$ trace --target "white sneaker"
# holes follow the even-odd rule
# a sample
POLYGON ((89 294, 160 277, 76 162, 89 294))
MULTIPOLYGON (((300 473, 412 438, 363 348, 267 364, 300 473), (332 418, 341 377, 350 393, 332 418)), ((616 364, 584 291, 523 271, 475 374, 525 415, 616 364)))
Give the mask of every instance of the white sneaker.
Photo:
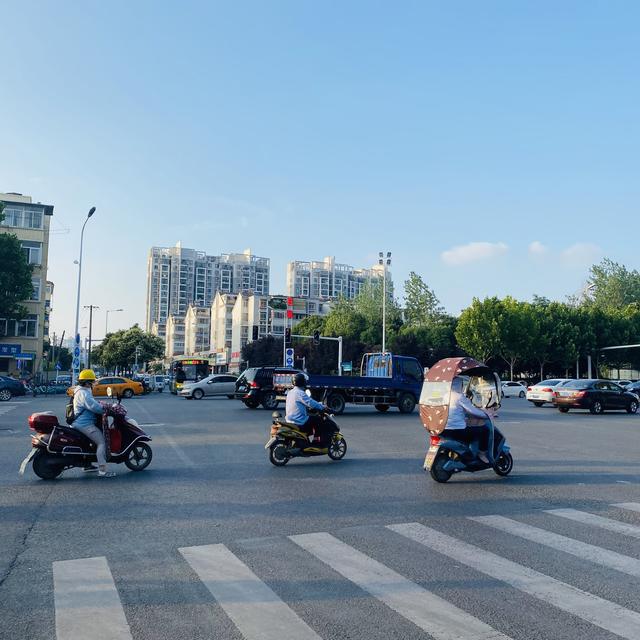
POLYGON ((107 471, 101 471, 99 469, 98 473, 98 476, 101 477, 105 477, 109 478, 114 477, 116 476, 115 472, 107 471))

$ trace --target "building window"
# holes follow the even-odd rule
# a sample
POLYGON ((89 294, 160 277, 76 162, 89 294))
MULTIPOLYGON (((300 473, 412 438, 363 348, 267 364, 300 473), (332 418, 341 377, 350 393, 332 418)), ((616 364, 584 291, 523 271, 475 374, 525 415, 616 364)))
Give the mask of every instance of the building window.
POLYGON ((42 261, 42 243, 36 242, 26 241, 22 241, 21 245, 27 261, 30 264, 41 265, 42 261))
POLYGON ((32 278, 32 283, 33 291, 30 300, 35 301, 39 301, 41 294, 41 278, 32 278))
POLYGON ((13 205, 8 205, 4 211, 5 219, 3 224, 7 226, 13 227, 33 229, 43 229, 43 211, 26 208, 13 205))
POLYGON ((16 326, 16 335, 20 337, 37 337, 37 330, 38 316, 33 314, 29 314, 25 319, 17 321, 16 326))

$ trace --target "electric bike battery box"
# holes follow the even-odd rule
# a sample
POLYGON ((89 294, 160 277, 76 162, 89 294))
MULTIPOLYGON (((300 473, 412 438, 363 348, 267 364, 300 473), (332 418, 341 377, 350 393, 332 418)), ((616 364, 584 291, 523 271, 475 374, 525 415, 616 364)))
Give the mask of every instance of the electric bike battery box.
POLYGON ((58 422, 57 417, 50 412, 33 413, 28 419, 29 427, 32 430, 41 433, 51 433, 54 427, 58 426, 58 422))

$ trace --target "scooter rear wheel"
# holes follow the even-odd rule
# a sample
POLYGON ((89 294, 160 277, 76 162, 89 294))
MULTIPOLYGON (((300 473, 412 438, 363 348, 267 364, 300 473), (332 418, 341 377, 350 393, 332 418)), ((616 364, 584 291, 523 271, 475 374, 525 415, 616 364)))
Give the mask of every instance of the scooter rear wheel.
POLYGON ((134 445, 128 453, 124 463, 131 471, 142 471, 149 465, 152 459, 152 449, 147 443, 142 442, 134 445))
POLYGON ((60 475, 64 469, 64 465, 58 465, 52 464, 47 453, 43 450, 39 450, 34 456, 32 460, 33 472, 39 477, 44 480, 50 480, 54 479, 60 475))
POLYGON ((494 463, 493 468, 495 473, 500 476, 507 476, 512 471, 513 467, 513 458, 511 453, 502 452, 494 463))
POLYGON ((437 455, 437 456, 432 465, 430 470, 430 474, 433 480, 440 483, 446 483, 450 479, 453 472, 443 468, 443 465, 447 462, 449 458, 445 454, 441 453, 437 455))
POLYGON ((287 449, 286 445, 281 442, 275 444, 270 447, 269 452, 269 459, 271 463, 275 466, 281 467, 286 465, 290 459, 290 457, 287 453, 287 449))

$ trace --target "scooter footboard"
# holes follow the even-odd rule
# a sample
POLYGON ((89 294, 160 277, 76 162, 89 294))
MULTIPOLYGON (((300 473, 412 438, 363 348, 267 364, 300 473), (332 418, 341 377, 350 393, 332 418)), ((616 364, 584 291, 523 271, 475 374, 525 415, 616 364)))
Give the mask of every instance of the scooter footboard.
POLYGON ((446 443, 441 441, 442 442, 430 446, 426 455, 423 467, 426 471, 430 471, 433 464, 440 451, 450 451, 462 456, 468 450, 465 445, 455 440, 447 440, 446 443))

